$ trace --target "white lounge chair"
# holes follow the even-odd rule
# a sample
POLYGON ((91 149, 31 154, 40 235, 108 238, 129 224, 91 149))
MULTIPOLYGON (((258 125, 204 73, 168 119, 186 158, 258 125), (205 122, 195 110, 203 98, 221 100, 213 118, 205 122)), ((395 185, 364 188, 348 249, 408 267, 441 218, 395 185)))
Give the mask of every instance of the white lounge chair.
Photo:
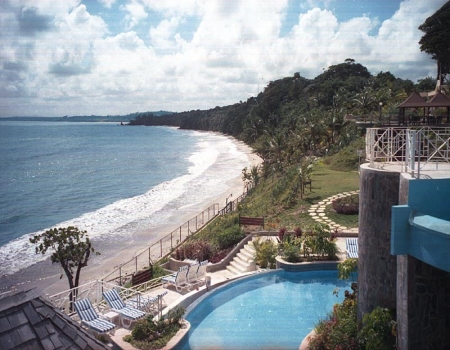
POLYGON ((139 294, 134 297, 133 298, 126 301, 126 305, 137 309, 142 311, 149 312, 155 311, 157 309, 158 301, 158 297, 145 297, 139 294))
POLYGON ((197 279, 201 285, 202 284, 205 283, 206 271, 207 266, 209 262, 210 261, 206 260, 201 262, 200 263, 197 272, 197 279))
POLYGON ((113 330, 116 326, 116 325, 106 320, 100 318, 94 309, 89 299, 82 299, 74 302, 74 306, 76 311, 81 320, 81 323, 85 325, 92 330, 98 333, 106 333, 113 330))
POLYGON ((197 276, 198 269, 200 265, 198 263, 190 266, 187 272, 187 279, 188 289, 199 283, 197 276))
POLYGON ((130 327, 131 322, 144 317, 146 313, 133 307, 126 306, 116 290, 112 288, 111 290, 103 292, 103 296, 106 301, 110 307, 112 311, 119 313, 122 323, 123 327, 130 327), (127 325, 124 321, 124 319, 131 321, 127 325))
POLYGON ((347 258, 358 258, 358 243, 357 238, 346 238, 346 242, 347 258))
POLYGON ((176 273, 162 278, 161 281, 164 288, 166 288, 170 284, 174 285, 177 291, 180 292, 183 288, 187 288, 190 286, 187 282, 187 274, 189 267, 190 266, 183 266, 179 268, 179 269, 176 273))
POLYGON ((163 302, 163 297, 169 293, 165 290, 164 292, 155 296, 144 297, 140 293, 131 299, 126 301, 126 305, 149 313, 161 311, 163 302))

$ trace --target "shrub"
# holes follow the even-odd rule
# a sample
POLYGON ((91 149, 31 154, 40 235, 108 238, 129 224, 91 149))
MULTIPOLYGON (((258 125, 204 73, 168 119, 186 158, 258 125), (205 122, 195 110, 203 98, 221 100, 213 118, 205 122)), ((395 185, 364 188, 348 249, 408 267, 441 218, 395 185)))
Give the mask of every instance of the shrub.
POLYGON ((278 234, 278 238, 279 242, 283 242, 285 234, 286 234, 287 230, 285 227, 281 227, 280 229, 279 227, 278 234))
POLYGON ((333 209, 339 214, 352 215, 358 214, 359 212, 359 195, 353 195, 345 197, 339 198, 333 201, 332 204, 333 209))
POLYGON ((367 350, 378 350, 391 349, 395 348, 396 340, 396 323, 393 319, 390 310, 386 308, 377 307, 370 313, 363 316, 363 326, 359 335, 360 341, 367 350))
POLYGON ((261 241, 259 238, 253 241, 253 246, 254 244, 256 254, 255 261, 261 268, 268 268, 266 267, 275 268, 275 258, 278 254, 278 250, 275 244, 272 240, 265 240, 261 241))
POLYGON ((338 278, 341 279, 346 280, 350 278, 350 276, 354 282, 355 278, 355 274, 357 270, 358 264, 358 259, 354 258, 347 258, 342 262, 338 264, 338 278))
POLYGON ((216 236, 215 239, 219 249, 226 249, 232 247, 238 243, 245 237, 245 233, 244 232, 239 226, 240 225, 235 225, 225 229, 216 236))
POLYGON ((211 246, 208 242, 200 241, 191 241, 193 242, 188 242, 177 249, 175 251, 173 255, 178 260, 190 259, 195 260, 201 261, 205 260, 209 260, 213 254, 213 250, 211 246))
POLYGON ((169 311, 167 315, 158 320, 153 320, 152 315, 142 320, 137 321, 131 333, 131 335, 124 337, 124 340, 132 344, 134 347, 142 349, 158 349, 164 347, 167 343, 177 332, 181 327, 181 323, 182 317, 185 313, 185 309, 181 307, 177 307, 174 309, 169 311))
POLYGON ((329 260, 333 260, 337 259, 338 248, 335 241, 335 237, 334 233, 330 229, 328 225, 320 224, 316 224, 310 228, 307 233, 303 238, 303 252, 305 257, 310 258, 312 254, 329 260))
POLYGON ((282 255, 284 260, 288 262, 294 263, 303 261, 302 260, 301 253, 301 248, 293 242, 292 243, 284 242, 283 247, 283 251, 282 255))
POLYGON ((360 349, 360 345, 358 340, 357 319, 357 311, 356 288, 353 293, 346 292, 344 301, 340 304, 336 304, 333 309, 332 313, 328 315, 327 319, 320 321, 316 328, 316 334, 310 342, 309 349, 351 349, 360 349))
POLYGON ((160 277, 166 276, 169 272, 162 267, 157 263, 153 265, 153 279, 160 277))

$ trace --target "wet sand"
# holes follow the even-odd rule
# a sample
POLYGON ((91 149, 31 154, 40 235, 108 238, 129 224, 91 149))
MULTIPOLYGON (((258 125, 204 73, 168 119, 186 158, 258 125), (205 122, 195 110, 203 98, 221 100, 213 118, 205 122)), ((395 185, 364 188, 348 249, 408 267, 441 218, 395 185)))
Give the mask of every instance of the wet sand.
MULTIPOLYGON (((218 193, 216 197, 204 201, 195 205, 183 216, 178 216, 176 212, 169 218, 165 224, 135 232, 127 241, 111 242, 102 242, 102 249, 105 253, 98 256, 91 256, 88 266, 82 269, 79 285, 87 282, 101 279, 120 265, 128 261, 165 236, 213 204, 218 202, 220 210, 225 206, 226 198, 232 194, 229 200, 233 200, 242 194, 245 189, 241 174, 236 178, 227 182, 227 190, 223 193, 218 193)), ((67 277, 59 264, 52 264, 48 259, 8 276, 0 276, 0 295, 18 290, 26 290, 36 287, 43 295, 52 295, 68 289, 67 277)), ((247 155, 250 166, 258 165, 263 162, 258 156, 252 153, 252 149, 243 143, 233 139, 239 150, 247 155)))

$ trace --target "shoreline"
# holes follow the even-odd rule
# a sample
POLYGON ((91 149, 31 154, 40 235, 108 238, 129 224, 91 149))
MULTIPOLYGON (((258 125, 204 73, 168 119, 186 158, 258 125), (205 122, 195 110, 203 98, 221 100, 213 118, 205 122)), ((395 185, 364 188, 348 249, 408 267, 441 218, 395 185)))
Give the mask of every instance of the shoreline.
MULTIPOLYGON (((213 204, 219 202, 219 208, 225 207, 226 198, 232 193, 231 201, 241 195, 245 189, 241 173, 239 176, 226 182, 226 190, 214 196, 195 204, 183 216, 178 216, 176 212, 172 213, 170 217, 165 223, 133 232, 126 243, 120 242, 121 248, 117 249, 116 243, 110 243, 112 249, 104 254, 100 250, 101 256, 91 256, 88 266, 84 267, 81 271, 80 281, 79 285, 92 281, 101 279, 115 268, 128 261, 171 232, 213 204)), ((48 258, 16 273, 6 276, 0 276, 0 286, 5 279, 10 281, 7 291, 1 290, 0 294, 36 288, 44 295, 53 295, 69 289, 67 278, 59 264, 52 264, 48 258), (40 275, 44 277, 35 278, 40 275)), ((231 139, 239 151, 247 156, 249 166, 254 166, 262 163, 262 159, 255 155, 250 147, 242 142, 229 136, 222 135, 231 139)))

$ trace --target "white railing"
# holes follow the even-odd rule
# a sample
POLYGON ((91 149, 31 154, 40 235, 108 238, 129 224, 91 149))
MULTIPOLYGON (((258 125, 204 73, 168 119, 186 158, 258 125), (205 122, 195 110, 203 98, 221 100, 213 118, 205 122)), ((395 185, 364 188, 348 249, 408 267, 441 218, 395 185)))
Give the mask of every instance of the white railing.
POLYGON ((88 298, 100 313, 104 313, 107 307, 102 295, 103 291, 112 289, 116 289, 124 301, 133 298, 137 299, 138 305, 140 300, 145 298, 143 294, 151 291, 161 286, 161 277, 157 278, 129 288, 122 287, 116 284, 98 280, 89 282, 74 288, 46 297, 54 306, 63 312, 71 316, 75 315, 75 312, 72 306, 72 303, 81 299, 88 298))
POLYGON ((401 166, 401 171, 411 173, 412 176, 420 178, 420 171, 426 167, 427 171, 432 169, 431 165, 432 163, 437 171, 440 163, 449 163, 450 139, 450 128, 446 127, 430 127, 411 128, 368 128, 366 135, 366 160, 370 162, 370 167, 375 167, 379 164, 397 164, 401 166))

